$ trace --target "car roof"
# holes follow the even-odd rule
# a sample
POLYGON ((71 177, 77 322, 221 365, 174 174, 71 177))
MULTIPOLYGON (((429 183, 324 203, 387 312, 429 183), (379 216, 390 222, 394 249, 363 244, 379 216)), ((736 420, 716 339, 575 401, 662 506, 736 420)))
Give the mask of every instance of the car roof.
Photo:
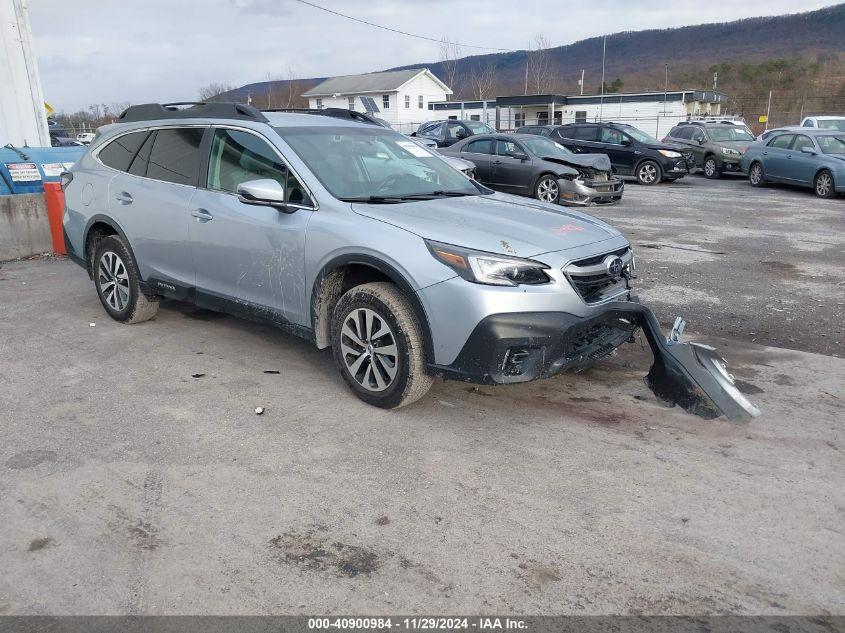
POLYGON ((838 120, 845 119, 845 116, 837 115, 822 115, 824 116, 819 116, 805 117, 805 119, 826 120, 838 120))

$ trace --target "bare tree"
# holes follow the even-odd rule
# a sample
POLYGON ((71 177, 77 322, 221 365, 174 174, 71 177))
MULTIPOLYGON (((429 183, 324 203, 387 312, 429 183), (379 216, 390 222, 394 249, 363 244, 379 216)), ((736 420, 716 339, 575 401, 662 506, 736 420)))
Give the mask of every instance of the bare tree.
POLYGON ((198 97, 200 101, 209 101, 214 99, 225 93, 235 89, 235 87, 227 84, 217 83, 212 83, 201 88, 198 93, 198 97))
POLYGON ((548 92, 553 83, 551 54, 549 49, 550 44, 547 38, 541 34, 537 34, 534 39, 526 54, 525 85, 525 93, 531 90, 536 94, 542 94, 548 92))
POLYGON ((470 81, 471 87, 474 98, 482 100, 489 98, 493 95, 495 84, 495 70, 492 63, 488 63, 482 67, 476 66, 471 70, 470 81))
POLYGON ((452 89, 453 94, 457 94, 459 91, 456 85, 456 81, 458 65, 458 60, 461 54, 460 45, 456 42, 452 42, 444 37, 440 43, 440 54, 439 59, 444 75, 444 83, 452 89))
POLYGON ((299 86, 298 77, 294 69, 292 64, 289 64, 287 70, 287 102, 285 106, 287 108, 293 107, 296 100, 299 96, 299 86))

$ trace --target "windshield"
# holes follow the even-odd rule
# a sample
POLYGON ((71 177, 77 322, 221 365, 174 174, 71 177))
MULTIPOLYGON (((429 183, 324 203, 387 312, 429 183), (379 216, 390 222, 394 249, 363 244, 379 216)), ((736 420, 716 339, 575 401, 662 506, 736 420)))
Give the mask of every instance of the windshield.
POLYGON ((482 122, 478 121, 473 121, 464 121, 464 124, 471 130, 474 135, 481 134, 486 134, 493 133, 496 131, 488 125, 482 122))
POLYGON ((658 140, 636 128, 629 126, 619 126, 623 131, 638 141, 645 144, 660 144, 658 140))
POLYGON ((276 128, 276 130, 332 195, 343 200, 386 202, 407 197, 433 197, 449 195, 477 195, 482 191, 460 172, 450 166, 440 157, 401 134, 381 128, 333 127, 310 127, 306 128, 276 128))
POLYGON ((742 127, 732 125, 728 126, 707 128, 707 132, 713 142, 743 141, 754 141, 755 137, 742 127))
POLYGON ((832 130, 845 131, 845 118, 840 119, 826 120, 818 120, 818 127, 821 129, 827 129, 832 130))
POLYGON ((841 155, 845 154, 845 135, 839 136, 826 135, 822 136, 817 136, 816 139, 823 152, 826 154, 834 154, 841 155))
POLYGON ((520 142, 528 148, 531 152, 537 156, 542 157, 560 158, 567 159, 573 154, 562 145, 549 139, 542 137, 534 137, 536 138, 520 139, 520 142))

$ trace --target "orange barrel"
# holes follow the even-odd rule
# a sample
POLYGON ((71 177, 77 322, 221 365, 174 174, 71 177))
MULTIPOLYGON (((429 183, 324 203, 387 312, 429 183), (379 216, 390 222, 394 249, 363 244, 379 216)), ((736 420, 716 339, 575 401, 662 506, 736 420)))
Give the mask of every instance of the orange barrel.
POLYGON ((53 248, 53 253, 61 255, 66 255, 63 233, 62 219, 64 208, 64 198, 60 183, 56 182, 44 182, 44 187, 45 199, 51 232, 53 248))

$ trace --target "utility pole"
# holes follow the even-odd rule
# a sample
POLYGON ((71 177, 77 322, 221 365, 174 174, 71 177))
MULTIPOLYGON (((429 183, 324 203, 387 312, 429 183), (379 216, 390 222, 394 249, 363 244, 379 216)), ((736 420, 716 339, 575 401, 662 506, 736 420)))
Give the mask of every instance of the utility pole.
POLYGON ((665 118, 667 111, 667 103, 668 81, 668 74, 669 64, 665 62, 665 71, 664 94, 664 103, 663 114, 665 118))
POLYGON ((769 93, 767 108, 766 116, 766 120, 764 130, 765 132, 768 128, 770 111, 772 94, 772 90, 770 90, 769 93))
POLYGON ((603 109, 603 99, 605 88, 605 69, 606 47, 606 34, 603 38, 602 59, 601 89, 599 121, 603 120, 602 119, 603 109))
POLYGON ((717 88, 717 84, 718 74, 717 72, 714 72, 713 81, 713 86, 714 92, 717 88))
POLYGON ((585 71, 586 70, 582 69, 581 74, 581 78, 579 82, 580 88, 580 94, 583 95, 584 93, 584 77, 585 71))

